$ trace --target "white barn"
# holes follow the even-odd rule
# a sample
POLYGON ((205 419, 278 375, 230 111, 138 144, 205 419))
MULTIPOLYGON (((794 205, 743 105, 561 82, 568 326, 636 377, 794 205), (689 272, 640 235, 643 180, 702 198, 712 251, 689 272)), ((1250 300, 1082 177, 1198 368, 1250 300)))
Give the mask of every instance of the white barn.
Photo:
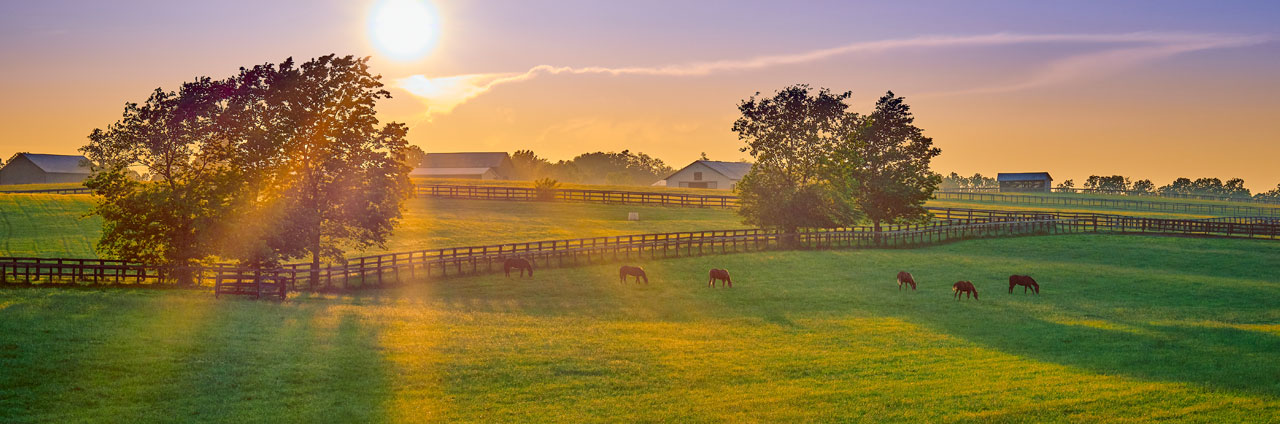
POLYGON ((749 172, 752 167, 752 163, 698 160, 674 173, 663 180, 667 187, 694 188, 702 188, 726 190, 733 190, 738 182, 749 172))
POLYGON ((66 155, 19 153, 13 156, 0 170, 0 185, 56 183, 78 183, 86 179, 91 173, 90 162, 83 155, 66 155))

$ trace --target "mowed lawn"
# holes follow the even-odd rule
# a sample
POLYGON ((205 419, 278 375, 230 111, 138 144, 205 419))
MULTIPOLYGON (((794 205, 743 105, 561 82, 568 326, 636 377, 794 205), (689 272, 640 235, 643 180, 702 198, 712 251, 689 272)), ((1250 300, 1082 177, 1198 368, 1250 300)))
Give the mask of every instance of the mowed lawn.
POLYGON ((1280 244, 1269 241, 1102 235, 1074 235, 975 240, 919 249, 774 252, 646 261, 652 284, 618 283, 615 265, 538 270, 535 278, 522 280, 485 276, 427 282, 341 295, 299 295, 282 302, 214 298, 206 291, 183 290, 9 288, 0 292, 0 422, 131 421, 222 422, 619 421, 714 422, 881 421, 908 422, 1114 422, 1118 421, 1273 422, 1280 412, 1280 244), (1041 295, 1006 292, 1008 274, 1031 273, 1042 285, 1041 295), (726 267, 736 279, 733 289, 706 288, 706 269, 726 267), (949 284, 962 278, 976 283, 981 300, 952 300, 949 284), (893 278, 898 269, 914 272, 920 290, 900 293, 893 278))

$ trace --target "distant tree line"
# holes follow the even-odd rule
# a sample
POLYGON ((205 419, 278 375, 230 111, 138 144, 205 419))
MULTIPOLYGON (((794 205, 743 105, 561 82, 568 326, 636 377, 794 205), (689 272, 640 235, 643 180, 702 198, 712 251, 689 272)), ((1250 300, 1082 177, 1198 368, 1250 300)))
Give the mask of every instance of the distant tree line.
POLYGON ((598 152, 582 154, 571 159, 554 162, 538 156, 531 150, 518 150, 511 156, 516 173, 515 178, 523 180, 534 180, 548 178, 561 182, 588 184, 631 185, 650 185, 674 172, 673 168, 667 165, 661 160, 642 153, 632 153, 629 149, 618 152, 598 152))
POLYGON ((976 173, 972 176, 968 177, 962 176, 955 172, 951 172, 950 174, 942 177, 939 189, 968 189, 995 188, 999 187, 997 180, 994 178, 984 176, 980 173, 976 173))
POLYGON ((403 200, 412 194, 405 163, 407 126, 397 123, 380 124, 375 112, 376 101, 390 97, 377 76, 369 73, 366 59, 328 55, 299 64, 290 59, 241 69, 237 75, 225 79, 197 78, 172 92, 157 88, 144 103, 126 103, 121 120, 89 134, 89 143, 81 149, 98 167, 85 185, 99 195, 92 212, 104 218, 104 230, 96 248, 109 257, 186 267, 209 259, 234 259, 251 266, 270 266, 286 259, 308 257, 317 265, 322 259, 341 260, 344 249, 383 245, 401 215, 403 200), (148 176, 144 182, 130 177, 130 167, 144 168, 148 176))
MULTIPOLYGON (((1150 179, 1143 179, 1134 181, 1127 177, 1120 175, 1103 176, 1090 175, 1081 188, 1102 193, 1123 194, 1201 195, 1240 198, 1272 198, 1274 190, 1254 195, 1244 186, 1245 182, 1240 178, 1234 178, 1223 181, 1218 178, 1206 177, 1193 180, 1185 177, 1178 178, 1166 185, 1157 187, 1150 179)), ((1075 188, 1073 180, 1066 180, 1057 185, 1057 189, 1066 190, 1075 188)))
POLYGON ((776 228, 792 233, 801 228, 846 226, 868 221, 879 231, 881 224, 927 221, 928 213, 922 206, 943 179, 929 170, 929 164, 940 152, 914 123, 914 118, 903 98, 889 92, 878 100, 873 111, 865 115, 850 111, 846 102, 851 92, 836 93, 824 88, 814 91, 806 84, 787 86, 770 97, 752 96, 738 105, 741 115, 731 128, 746 145, 741 150, 750 154, 756 161, 749 173, 737 184, 742 206, 739 211, 747 224, 776 228))

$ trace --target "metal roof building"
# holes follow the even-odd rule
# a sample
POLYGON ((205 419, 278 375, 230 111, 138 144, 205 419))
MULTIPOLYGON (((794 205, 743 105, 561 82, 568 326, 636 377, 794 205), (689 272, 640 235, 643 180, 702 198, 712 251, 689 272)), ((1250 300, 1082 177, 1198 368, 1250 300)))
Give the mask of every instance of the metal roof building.
POLYGON ((1001 192, 1050 192, 1053 180, 1049 173, 1045 172, 1031 172, 1029 173, 998 173, 997 180, 1001 192))
POLYGON ((68 155, 17 153, 0 170, 0 185, 58 183, 74 183, 81 182, 91 174, 90 162, 83 155, 68 155))

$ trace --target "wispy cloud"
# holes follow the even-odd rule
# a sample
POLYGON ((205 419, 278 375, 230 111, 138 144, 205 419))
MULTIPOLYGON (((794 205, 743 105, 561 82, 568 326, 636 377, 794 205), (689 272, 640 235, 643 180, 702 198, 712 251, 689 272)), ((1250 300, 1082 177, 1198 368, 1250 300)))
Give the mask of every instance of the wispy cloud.
POLYGON ((808 63, 859 52, 875 52, 914 48, 941 48, 1039 44, 1094 44, 1114 47, 1102 51, 1075 55, 1051 63, 1040 71, 1024 79, 994 86, 966 89, 942 94, 1005 91, 1011 91, 1064 82, 1193 51, 1245 46, 1269 41, 1270 37, 1226 34, 1140 32, 1115 34, 1023 34, 1005 33, 965 36, 934 36, 852 43, 836 47, 791 54, 761 56, 747 59, 711 61, 644 67, 579 67, 540 65, 523 72, 470 74, 439 77, 413 75, 395 80, 394 85, 426 101, 428 116, 450 112, 458 106, 500 85, 530 80, 540 75, 571 74, 648 75, 680 77, 705 76, 723 72, 759 69, 778 66, 808 63))

